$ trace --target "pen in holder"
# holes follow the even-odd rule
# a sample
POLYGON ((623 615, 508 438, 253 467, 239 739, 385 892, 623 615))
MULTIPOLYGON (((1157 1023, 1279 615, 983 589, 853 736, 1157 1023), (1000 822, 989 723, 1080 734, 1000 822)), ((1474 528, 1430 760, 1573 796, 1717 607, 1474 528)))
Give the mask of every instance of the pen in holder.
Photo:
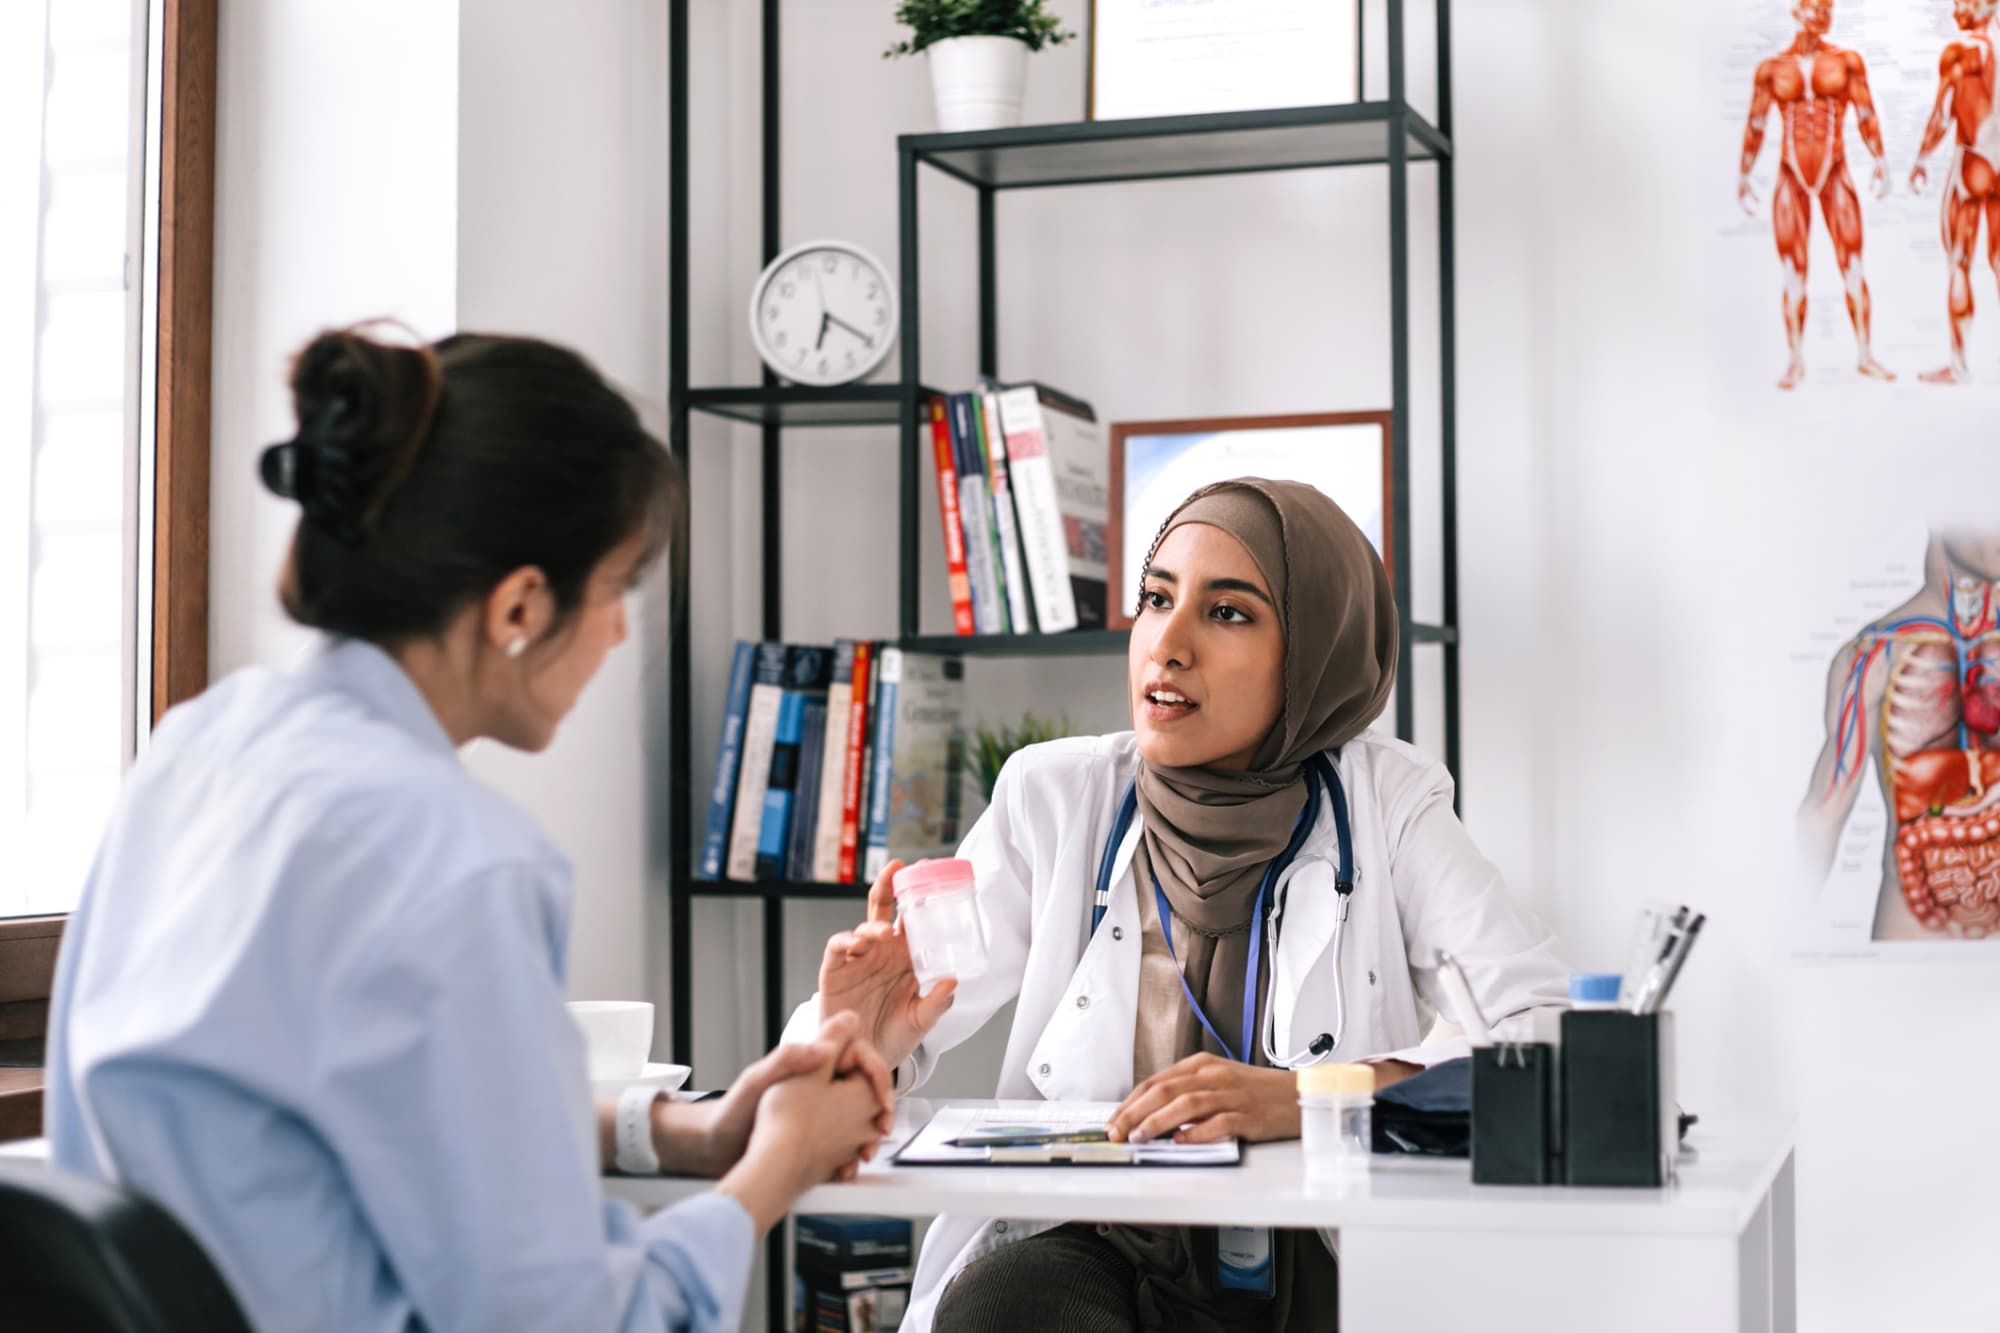
POLYGON ((1556 1050, 1549 1043, 1507 1043, 1473 1048, 1471 1081, 1471 1174, 1475 1184, 1551 1184, 1559 1178, 1557 1108, 1556 1050))
POLYGON ((1673 1181, 1678 1150, 1678 1113, 1674 1082, 1675 1066, 1672 1013, 1631 1013, 1620 1010, 1573 1010, 1562 1015, 1561 1135, 1563 1180, 1572 1185, 1657 1187, 1673 1181))

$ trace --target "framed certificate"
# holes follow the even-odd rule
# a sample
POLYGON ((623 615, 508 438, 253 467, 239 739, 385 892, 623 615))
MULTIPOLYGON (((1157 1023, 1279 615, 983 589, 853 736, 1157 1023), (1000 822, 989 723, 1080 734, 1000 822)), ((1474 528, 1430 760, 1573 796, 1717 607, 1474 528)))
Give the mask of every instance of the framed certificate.
POLYGON ((1358 99, 1359 0, 1092 0, 1089 30, 1087 113, 1094 120, 1339 104, 1358 99))
POLYGON ((1129 629, 1144 562, 1162 522, 1201 486, 1245 476, 1304 482, 1334 500, 1363 531, 1387 564, 1391 541, 1390 412, 1356 412, 1119 423, 1110 426, 1109 626, 1129 629))

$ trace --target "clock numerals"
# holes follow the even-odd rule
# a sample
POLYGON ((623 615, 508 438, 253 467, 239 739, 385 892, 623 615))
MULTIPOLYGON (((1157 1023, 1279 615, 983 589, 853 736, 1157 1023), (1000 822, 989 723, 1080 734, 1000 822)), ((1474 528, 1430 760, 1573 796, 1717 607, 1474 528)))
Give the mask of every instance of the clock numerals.
POLYGON ((843 244, 794 248, 766 271, 752 309, 753 335, 768 364, 792 381, 806 386, 853 382, 879 365, 892 342, 896 319, 895 294, 888 274, 880 265, 843 244))

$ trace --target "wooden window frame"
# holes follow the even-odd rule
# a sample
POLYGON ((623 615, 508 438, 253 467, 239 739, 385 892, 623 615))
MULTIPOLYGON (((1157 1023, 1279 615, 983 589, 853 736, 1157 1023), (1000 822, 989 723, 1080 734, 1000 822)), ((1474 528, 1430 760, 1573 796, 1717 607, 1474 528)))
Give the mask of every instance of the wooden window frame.
MULTIPOLYGON (((154 724, 171 707, 202 692, 208 679, 209 504, 214 238, 218 0, 161 0, 162 39, 159 114, 160 169, 152 572, 151 713, 154 724)), ((43 1043, 64 915, 0 920, 0 1052, 17 1053, 43 1043)), ((41 1123, 41 1070, 0 1066, 0 1140, 39 1134, 41 1123)))

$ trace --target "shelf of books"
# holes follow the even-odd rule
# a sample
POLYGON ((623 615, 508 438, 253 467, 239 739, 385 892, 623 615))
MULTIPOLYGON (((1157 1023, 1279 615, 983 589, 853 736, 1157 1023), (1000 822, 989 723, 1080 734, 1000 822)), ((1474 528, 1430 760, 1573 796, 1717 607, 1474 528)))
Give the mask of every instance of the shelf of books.
MULTIPOLYGON (((1037 382, 1006 386, 984 379, 975 391, 932 395, 921 402, 935 483, 955 636, 965 652, 1031 654, 1106 651, 1109 463, 1105 434, 1089 404, 1037 382)), ((924 640, 925 647, 944 652, 945 640, 924 640)))
POLYGON ((736 644, 693 891, 710 896, 841 897, 864 891, 893 855, 904 860, 952 854, 959 838, 967 708, 962 658, 914 651, 893 643, 846 639, 830 647, 769 642, 736 644))

